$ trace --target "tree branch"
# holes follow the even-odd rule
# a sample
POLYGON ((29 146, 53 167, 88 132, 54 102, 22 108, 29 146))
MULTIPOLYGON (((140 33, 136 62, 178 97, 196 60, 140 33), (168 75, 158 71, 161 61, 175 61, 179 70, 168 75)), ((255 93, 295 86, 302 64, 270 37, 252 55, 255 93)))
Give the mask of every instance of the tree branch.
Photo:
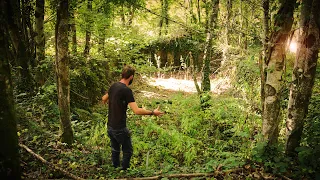
POLYGON ((28 152, 30 153, 35 157, 45 164, 54 169, 59 171, 69 178, 71 178, 77 180, 83 180, 83 178, 81 178, 62 169, 63 168, 58 167, 55 165, 47 161, 42 157, 34 152, 26 146, 22 144, 19 144, 19 146, 23 148, 28 152))

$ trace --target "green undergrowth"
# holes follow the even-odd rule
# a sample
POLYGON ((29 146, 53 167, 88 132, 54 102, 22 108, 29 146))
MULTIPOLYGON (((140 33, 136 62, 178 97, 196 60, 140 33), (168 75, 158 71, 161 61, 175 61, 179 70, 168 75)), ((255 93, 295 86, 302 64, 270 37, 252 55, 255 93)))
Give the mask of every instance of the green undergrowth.
MULTIPOLYGON (((188 94, 181 92, 166 92, 162 90, 154 93, 163 92, 164 96, 144 97, 144 93, 140 91, 134 92, 139 106, 149 109, 159 106, 166 114, 161 117, 134 115, 132 111, 128 109, 128 117, 127 124, 132 133, 134 152, 131 162, 131 168, 126 173, 112 168, 109 141, 106 131, 106 127, 108 108, 104 105, 99 104, 88 110, 78 109, 72 109, 72 123, 74 131, 75 141, 73 147, 69 149, 63 144, 59 143, 58 129, 59 125, 57 119, 45 123, 34 116, 32 112, 22 114, 29 114, 31 117, 20 117, 19 129, 20 141, 28 146, 49 161, 83 178, 110 178, 129 177, 150 176, 162 174, 202 172, 213 172, 219 165, 223 169, 233 169, 244 165, 251 154, 251 150, 255 144, 255 134, 260 131, 261 121, 258 116, 252 114, 244 100, 230 97, 213 95, 209 102, 210 106, 203 110, 200 105, 199 97, 195 94, 188 94), (25 118, 30 120, 21 121, 25 118)), ((28 166, 26 170, 29 178, 42 167, 41 178, 60 178, 62 175, 49 169, 22 150, 22 158, 28 166)))

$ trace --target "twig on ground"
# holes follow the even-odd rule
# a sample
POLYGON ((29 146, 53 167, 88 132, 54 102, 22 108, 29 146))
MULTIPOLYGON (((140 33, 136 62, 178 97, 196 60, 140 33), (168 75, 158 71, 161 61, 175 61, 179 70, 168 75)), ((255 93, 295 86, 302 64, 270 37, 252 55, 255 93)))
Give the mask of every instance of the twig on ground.
POLYGON ((117 179, 118 180, 151 180, 165 178, 180 178, 185 177, 185 178, 202 177, 209 177, 214 176, 214 173, 194 173, 192 174, 175 174, 163 175, 148 177, 135 178, 131 178, 117 179))
POLYGON ((58 167, 55 165, 47 161, 42 157, 34 152, 26 146, 22 144, 20 144, 18 145, 26 150, 26 151, 30 153, 35 157, 45 164, 54 169, 59 171, 69 178, 71 178, 77 180, 83 180, 83 178, 81 178, 62 169, 63 168, 58 167))

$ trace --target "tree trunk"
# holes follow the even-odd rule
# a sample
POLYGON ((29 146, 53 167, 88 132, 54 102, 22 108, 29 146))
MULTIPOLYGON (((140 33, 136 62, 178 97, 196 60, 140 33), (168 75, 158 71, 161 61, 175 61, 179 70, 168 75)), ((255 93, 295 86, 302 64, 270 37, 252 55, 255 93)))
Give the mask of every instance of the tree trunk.
POLYGON ((205 47, 203 61, 204 59, 203 70, 202 85, 201 87, 203 92, 207 92, 210 91, 210 72, 211 74, 210 67, 211 55, 212 43, 212 39, 215 37, 214 30, 216 26, 217 22, 217 18, 219 7, 219 0, 212 0, 211 5, 212 10, 211 13, 207 32, 206 43, 205 47))
POLYGON ((229 32, 230 28, 230 19, 232 15, 232 0, 227 0, 227 15, 226 19, 227 19, 226 27, 225 31, 226 29, 226 44, 228 47, 230 40, 229 32))
POLYGON ((0 103, 0 135, 1 139, 0 158, 0 179, 21 179, 20 162, 19 158, 17 130, 15 114, 13 96, 13 91, 11 77, 10 67, 9 62, 10 52, 8 38, 9 40, 9 34, 7 25, 8 15, 8 8, 2 0, 0 6, 0 24, 1 22, 0 31, 0 103))
POLYGON ((70 23, 69 21, 70 25, 70 30, 72 38, 72 54, 77 54, 77 43, 76 26, 75 18, 76 4, 76 0, 72 0, 70 3, 70 23))
POLYGON ((197 9, 198 19, 198 23, 201 24, 201 13, 200 0, 197 0, 197 9))
POLYGON ((228 52, 229 46, 230 37, 229 33, 230 25, 230 20, 232 12, 232 0, 227 0, 227 8, 226 6, 227 12, 226 16, 225 33, 225 41, 224 45, 225 44, 223 48, 223 61, 224 63, 227 59, 228 52))
POLYGON ((169 22, 168 17, 169 19, 168 14, 169 3, 168 0, 161 0, 161 15, 159 23, 159 36, 163 35, 162 34, 163 23, 165 23, 166 26, 165 27, 164 32, 165 36, 168 32, 168 28, 169 22))
POLYGON ((269 9, 270 3, 269 5, 269 0, 262 0, 263 14, 263 25, 264 29, 263 36, 263 56, 260 58, 258 59, 262 60, 260 62, 261 83, 261 87, 260 92, 261 98, 261 102, 262 116, 264 111, 265 92, 266 74, 267 76, 266 67, 266 61, 269 39, 269 22, 270 18, 269 13, 269 9))
POLYGON ((19 76, 18 80, 17 85, 18 92, 32 92, 33 90, 33 83, 34 85, 32 78, 29 68, 29 62, 31 58, 30 55, 26 46, 27 44, 25 41, 24 30, 22 29, 21 14, 19 1, 11 1, 7 0, 4 2, 6 5, 7 10, 8 8, 7 14, 8 12, 7 21, 11 40, 13 47, 16 63, 18 67, 19 65, 19 76))
POLYGON ((106 57, 105 44, 106 31, 105 33, 106 30, 106 26, 104 26, 105 28, 104 28, 99 31, 98 46, 98 52, 103 54, 103 57, 106 57))
POLYGON ((271 36, 270 40, 271 44, 268 48, 268 53, 266 61, 267 69, 267 73, 265 89, 265 99, 264 106, 263 123, 262 132, 266 141, 268 141, 269 145, 276 143, 278 139, 279 132, 280 110, 280 99, 282 84, 282 78, 284 66, 285 54, 285 49, 287 41, 288 36, 290 32, 293 21, 293 13, 296 0, 285 0, 281 5, 274 23, 275 30, 271 36))
POLYGON ((71 125, 70 116, 70 91, 69 68, 68 45, 68 0, 60 0, 58 6, 57 12, 56 33, 56 68, 57 82, 58 102, 60 114, 60 125, 61 141, 70 145, 72 144, 73 140, 73 133, 71 125))
POLYGON ((36 63, 36 52, 35 33, 33 29, 32 23, 31 20, 31 14, 33 13, 33 9, 32 2, 28 0, 22 0, 21 3, 22 1, 21 7, 22 5, 22 26, 24 38, 25 45, 27 50, 26 53, 29 58, 29 61, 32 66, 35 67, 36 63))
POLYGON ((89 54, 91 46, 90 43, 91 35, 92 19, 91 15, 92 11, 92 0, 88 0, 87 7, 88 12, 87 17, 87 21, 86 34, 86 38, 84 51, 84 55, 86 58, 89 54))
POLYGON ((193 0, 189 0, 189 12, 191 19, 190 17, 191 25, 193 23, 197 23, 197 20, 196 16, 193 11, 193 0))
POLYGON ((164 11, 165 9, 164 14, 165 12, 164 16, 164 20, 166 25, 165 28, 165 35, 169 34, 168 33, 169 23, 169 13, 168 15, 169 9, 169 1, 168 0, 164 0, 164 11))
MULTIPOLYGON (((45 48, 44 29, 44 5, 45 1, 43 0, 37 0, 36 3, 35 22, 35 30, 36 38, 35 36, 36 46, 36 61, 38 66, 40 67, 45 58, 45 48)), ((43 85, 45 80, 44 80, 43 76, 39 70, 38 69, 36 77, 37 75, 37 83, 40 83, 38 84, 43 85)))
POLYGON ((161 15, 159 23, 159 36, 163 35, 162 34, 163 20, 163 16, 164 6, 164 2, 163 1, 165 0, 160 0, 161 4, 161 15))
POLYGON ((286 122, 287 132, 287 137, 286 152, 290 155, 296 154, 294 149, 299 146, 301 138, 304 123, 308 110, 309 101, 311 96, 315 78, 317 62, 318 58, 320 39, 319 41, 320 29, 319 19, 320 4, 319 0, 303 0, 302 3, 300 25, 301 30, 300 31, 298 41, 298 49, 294 66, 292 77, 292 82, 290 92, 288 107, 288 114, 286 122))

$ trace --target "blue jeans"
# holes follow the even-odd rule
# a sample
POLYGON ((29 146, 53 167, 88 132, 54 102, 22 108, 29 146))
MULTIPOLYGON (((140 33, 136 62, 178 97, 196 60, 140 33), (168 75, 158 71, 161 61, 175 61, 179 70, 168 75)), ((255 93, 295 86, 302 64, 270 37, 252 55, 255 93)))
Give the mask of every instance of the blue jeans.
POLYGON ((122 162, 122 169, 125 170, 130 167, 130 160, 133 153, 133 150, 131 138, 131 133, 127 128, 119 129, 113 129, 110 127, 108 127, 108 135, 110 139, 112 152, 112 162, 114 167, 116 168, 120 166, 120 146, 122 146, 123 157, 122 162))

